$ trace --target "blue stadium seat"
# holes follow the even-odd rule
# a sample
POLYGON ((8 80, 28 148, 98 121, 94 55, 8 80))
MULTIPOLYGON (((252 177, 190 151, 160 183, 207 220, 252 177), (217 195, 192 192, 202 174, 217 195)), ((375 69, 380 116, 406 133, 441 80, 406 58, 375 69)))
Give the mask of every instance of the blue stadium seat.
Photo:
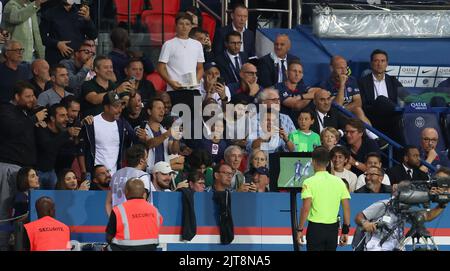
POLYGON ((437 152, 446 150, 445 142, 445 138, 442 131, 440 124, 440 120, 439 113, 430 108, 425 110, 405 110, 402 116, 401 122, 401 126, 404 142, 409 145, 420 146, 421 136, 421 131, 425 128, 434 128, 438 131, 439 139, 436 149, 437 152))

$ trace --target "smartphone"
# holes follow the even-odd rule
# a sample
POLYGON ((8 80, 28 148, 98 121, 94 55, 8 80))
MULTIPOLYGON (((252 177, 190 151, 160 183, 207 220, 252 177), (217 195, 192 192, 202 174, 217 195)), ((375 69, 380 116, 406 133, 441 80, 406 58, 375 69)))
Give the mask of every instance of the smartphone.
POLYGON ((225 85, 225 81, 224 78, 220 77, 218 77, 216 81, 216 82, 221 84, 224 85, 225 85))
POLYGON ((134 84, 136 80, 136 77, 135 76, 131 76, 129 81, 134 84))
POLYGON ((142 121, 140 124, 139 128, 141 129, 145 129, 147 122, 146 121, 142 121))

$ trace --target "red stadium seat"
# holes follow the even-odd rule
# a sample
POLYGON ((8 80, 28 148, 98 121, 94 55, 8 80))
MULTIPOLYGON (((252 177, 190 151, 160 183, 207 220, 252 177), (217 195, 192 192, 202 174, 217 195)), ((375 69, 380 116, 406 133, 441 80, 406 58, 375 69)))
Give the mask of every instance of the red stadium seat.
POLYGON ((202 28, 208 32, 210 37, 211 43, 214 39, 214 37, 216 26, 216 21, 214 17, 208 13, 206 12, 202 12, 201 14, 203 19, 202 24, 202 28))
POLYGON ((142 13, 142 21, 143 25, 147 26, 147 29, 150 34, 150 46, 159 46, 163 44, 163 37, 165 42, 166 41, 175 37, 176 32, 175 31, 175 14, 164 14, 164 33, 162 33, 162 13, 155 13, 151 10, 147 10, 142 13))
POLYGON ((152 82, 155 88, 158 92, 163 92, 166 90, 167 84, 161 76, 157 72, 153 72, 146 77, 147 80, 152 82))
POLYGON ((162 2, 164 1, 164 13, 174 13, 174 14, 178 12, 180 7, 180 0, 151 0, 150 2, 152 7, 151 11, 152 10, 155 13, 162 13, 162 2))
MULTIPOLYGON (((128 0, 114 0, 114 3, 116 7, 116 19, 117 23, 122 22, 128 23, 128 0)), ((137 16, 141 14, 144 8, 144 0, 133 0, 131 1, 132 3, 130 13, 130 20, 131 24, 135 24, 136 22, 137 16)))

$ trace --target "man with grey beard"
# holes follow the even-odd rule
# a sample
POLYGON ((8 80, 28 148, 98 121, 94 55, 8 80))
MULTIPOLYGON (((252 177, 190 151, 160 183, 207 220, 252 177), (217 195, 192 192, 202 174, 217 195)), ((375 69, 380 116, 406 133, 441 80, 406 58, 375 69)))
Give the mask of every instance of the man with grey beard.
POLYGON ((378 167, 369 167, 364 174, 365 174, 366 184, 360 188, 355 191, 355 193, 390 193, 392 192, 392 188, 388 185, 382 184, 384 173, 383 169, 382 169, 378 167))
POLYGON ((57 180, 57 176, 55 170, 55 166, 57 155, 60 150, 69 140, 77 140, 81 128, 77 127, 73 127, 67 128, 68 117, 66 108, 61 104, 55 104, 50 107, 49 112, 48 119, 46 122, 46 127, 42 127, 36 128, 37 161, 36 167, 40 179, 41 189, 54 189, 57 180))

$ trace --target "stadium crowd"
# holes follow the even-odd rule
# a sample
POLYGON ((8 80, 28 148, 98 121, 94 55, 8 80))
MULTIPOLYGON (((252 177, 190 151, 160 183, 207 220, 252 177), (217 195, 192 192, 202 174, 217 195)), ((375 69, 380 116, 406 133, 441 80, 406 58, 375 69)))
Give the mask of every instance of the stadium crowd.
MULTIPOLYGON (((318 146, 324 146, 330 153, 331 162, 327 171, 345 181, 350 193, 390 193, 393 186, 403 180, 426 180, 434 173, 420 163, 420 158, 437 167, 449 167, 448 157, 435 150, 439 138, 435 129, 427 127, 421 132, 421 146, 405 146, 398 165, 388 169, 381 155, 388 143, 364 127, 370 124, 400 143, 402 139, 393 125, 398 116, 394 109, 398 102, 397 89, 401 84, 397 79, 385 74, 388 63, 388 53, 376 47, 369 57, 372 73, 359 79, 349 75, 347 61, 341 55, 330 58, 331 75, 316 86, 307 86, 303 80, 302 60, 290 52, 291 42, 287 34, 279 34, 275 39, 273 52, 259 58, 255 54, 255 37, 253 32, 245 27, 249 10, 242 4, 235 5, 231 14, 232 23, 217 30, 212 43, 206 31, 192 24, 200 18, 191 12, 181 12, 176 15, 176 36, 164 43, 156 67, 143 52, 130 51, 132 41, 124 28, 115 28, 110 35, 113 50, 106 55, 97 55, 96 47, 97 31, 88 5, 75 5, 73 1, 9 0, 1 13, 0 41, 3 45, 0 67, 0 212, 0 221, 20 216, 20 221, 27 222, 29 190, 35 189, 84 190, 107 190, 108 194, 106 207, 108 214, 117 213, 116 207, 127 201, 124 193, 127 179, 141 179, 150 203, 152 191, 174 191, 186 188, 197 192, 210 191, 269 192, 269 154, 277 152, 311 152, 318 146), (187 104, 193 118, 179 117, 173 109, 186 97, 202 104, 187 104), (145 76, 156 70, 167 84, 167 91, 158 90, 145 76), (334 102, 354 114, 357 118, 348 118, 333 107, 334 102), (200 128, 192 126, 195 113, 201 111, 200 128)), ((0 223, 0 250, 8 250, 11 238, 11 223, 0 223)), ((131 197, 141 197, 141 184, 135 181, 131 197)), ((47 199, 40 202, 41 210, 52 211, 52 203, 47 199)), ((115 233, 108 224, 110 242, 115 233)))

